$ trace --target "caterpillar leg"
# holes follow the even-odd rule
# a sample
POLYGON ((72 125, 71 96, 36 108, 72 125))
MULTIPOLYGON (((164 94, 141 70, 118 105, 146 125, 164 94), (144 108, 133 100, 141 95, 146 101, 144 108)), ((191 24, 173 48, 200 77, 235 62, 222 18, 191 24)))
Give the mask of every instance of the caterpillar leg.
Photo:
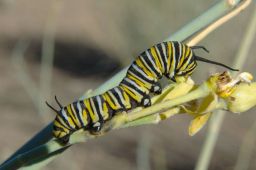
POLYGON ((67 135, 61 138, 58 138, 58 142, 63 145, 64 145, 68 144, 70 137, 70 135, 67 135))
POLYGON ((151 100, 149 95, 145 95, 142 100, 141 103, 141 104, 143 107, 147 107, 151 106, 151 100))
POLYGON ((159 82, 155 82, 157 83, 153 84, 151 90, 150 88, 150 92, 153 92, 155 94, 161 94, 162 92, 162 88, 159 82))
POLYGON ((91 134, 95 135, 99 134, 102 128, 104 123, 103 124, 103 120, 101 120, 93 124, 89 131, 90 131, 91 134))

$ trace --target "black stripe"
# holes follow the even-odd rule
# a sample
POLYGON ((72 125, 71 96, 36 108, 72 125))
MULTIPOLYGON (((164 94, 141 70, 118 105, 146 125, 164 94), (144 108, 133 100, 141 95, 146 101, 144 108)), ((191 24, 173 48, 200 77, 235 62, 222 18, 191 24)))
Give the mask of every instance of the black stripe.
POLYGON ((191 56, 189 54, 186 60, 186 61, 189 60, 189 61, 184 70, 187 69, 188 66, 193 62, 194 62, 193 56, 189 57, 191 56))
POLYGON ((70 107, 71 113, 68 112, 67 108, 68 107, 64 107, 64 108, 67 114, 68 113, 68 115, 74 123, 75 127, 75 129, 79 129, 78 124, 77 126, 76 120, 69 114, 72 114, 72 112, 75 118, 75 116, 72 109, 70 105, 70 107))
MULTIPOLYGON (((129 70, 130 71, 135 74, 135 75, 139 77, 145 81, 151 84, 155 83, 154 82, 154 81, 147 78, 139 72, 132 67, 130 67, 129 70)), ((147 75, 135 62, 134 64, 140 69, 141 69, 141 71, 145 73, 147 75)), ((141 62, 143 63, 142 60, 141 62)), ((150 73, 150 70, 149 71, 150 73)))
MULTIPOLYGON (((122 83, 130 87, 136 91, 143 96, 146 94, 144 93, 142 93, 144 92, 140 90, 142 89, 139 89, 132 84, 130 83, 125 79, 123 79, 122 83)), ((137 83, 130 79, 128 80, 130 80, 136 84, 137 84, 137 83)), ((140 87, 139 84, 138 86, 140 87)), ((129 90, 129 89, 128 88, 128 90, 129 90)), ((136 94, 135 93, 135 95, 136 95, 136 94)))
POLYGON ((115 101, 113 99, 109 93, 110 93, 114 90, 112 89, 110 90, 108 91, 110 92, 106 92, 106 94, 114 105, 116 105, 115 101))
MULTIPOLYGON (((78 119, 82 127, 84 123, 85 124, 85 122, 82 121, 82 118, 80 117, 79 111, 77 107, 77 103, 81 104, 79 102, 76 101, 76 102, 74 102, 72 103, 73 107, 74 108, 77 116, 76 117, 78 117, 78 119)), ((85 126, 85 125, 84 126, 85 126)))
POLYGON ((168 48, 168 53, 170 49, 170 62, 169 71, 168 69, 167 75, 171 74, 170 73, 171 68, 172 70, 172 62, 174 58, 173 56, 174 52, 174 50, 175 50, 173 46, 174 46, 173 42, 170 42, 171 44, 170 48, 168 48))
MULTIPOLYGON (((88 110, 85 106, 85 105, 83 101, 79 101, 80 103, 80 105, 82 109, 82 114, 84 114, 84 109, 85 111, 85 113, 87 114, 86 118, 87 116, 87 121, 88 123, 87 124, 89 127, 92 121, 88 110)), ((85 100, 87 100, 86 98, 85 100)), ((86 125, 85 126, 86 128, 86 125)))
POLYGON ((155 61, 153 57, 152 58, 151 53, 149 49, 147 50, 149 54, 149 56, 147 56, 146 52, 141 53, 141 55, 139 56, 143 57, 143 58, 148 65, 153 71, 157 76, 158 80, 161 76, 160 73, 157 71, 151 62, 148 58, 149 57, 151 57, 152 60, 155 64, 155 61))
POLYGON ((167 56, 165 56, 163 51, 164 49, 162 47, 162 43, 165 47, 166 50, 167 48, 167 44, 168 43, 165 42, 157 44, 158 51, 159 51, 161 59, 162 59, 164 66, 163 66, 165 71, 166 72, 162 74, 165 74, 167 71, 167 61, 166 63, 167 59, 167 56))
MULTIPOLYGON (((186 50, 189 50, 189 54, 187 55, 183 61, 182 66, 181 64, 180 68, 177 72, 181 71, 180 70, 184 65, 185 63, 186 65, 187 60, 191 60, 188 62, 190 63, 194 60, 190 57, 189 57, 191 54, 192 50, 191 49, 190 51, 188 46, 186 50)), ((189 64, 188 63, 184 69, 185 71, 186 69, 187 68, 189 64)))
MULTIPOLYGON (((61 118, 70 129, 70 130, 73 129, 70 125, 69 121, 65 119, 64 115, 62 113, 62 109, 64 109, 64 112, 65 110, 65 106, 64 108, 63 107, 60 111, 61 118)), ((67 116, 68 117, 69 117, 69 113, 66 112, 67 116)))
POLYGON ((61 126, 65 127, 67 129, 71 130, 72 128, 68 126, 68 125, 65 121, 65 120, 61 118, 66 124, 66 125, 62 123, 59 119, 60 119, 60 117, 56 117, 55 121, 57 121, 60 125, 61 123, 61 126))
MULTIPOLYGON (((93 99, 91 100, 93 100, 96 111, 96 115, 97 114, 99 118, 99 122, 102 123, 103 121, 103 117, 100 112, 100 104, 99 104, 96 96, 91 98, 93 99)), ((102 100, 100 99, 101 104, 102 104, 102 100)))
POLYGON ((182 47, 178 42, 174 42, 175 52, 175 57, 176 61, 175 65, 175 69, 174 69, 176 73, 177 66, 180 61, 180 55, 181 57, 180 51, 182 47))
MULTIPOLYGON (((113 93, 116 98, 116 99, 121 106, 123 108, 125 108, 124 103, 123 105, 121 98, 120 100, 120 96, 119 96, 117 91, 114 89, 114 93, 113 93)), ((122 91, 120 88, 118 88, 121 94, 121 97, 124 99, 122 91)), ((122 109, 120 110, 124 110, 124 109, 122 109)))

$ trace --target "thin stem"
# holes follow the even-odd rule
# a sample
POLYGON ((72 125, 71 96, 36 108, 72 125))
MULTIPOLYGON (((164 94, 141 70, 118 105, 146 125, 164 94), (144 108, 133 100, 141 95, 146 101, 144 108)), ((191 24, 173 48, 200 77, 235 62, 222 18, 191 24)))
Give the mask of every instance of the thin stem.
POLYGON ((40 92, 39 109, 39 113, 41 116, 44 112, 45 105, 44 104, 45 98, 48 97, 51 92, 51 86, 52 72, 54 55, 55 41, 55 35, 57 19, 58 15, 60 12, 60 5, 57 0, 55 0, 52 5, 48 16, 45 30, 42 43, 42 57, 41 61, 40 80, 40 92))
MULTIPOLYGON (((44 128, 42 131, 37 134, 35 138, 33 138, 26 144, 9 158, 8 164, 11 165, 11 164, 15 164, 20 167, 25 163, 21 164, 18 162, 12 162, 12 160, 15 160, 17 155, 24 154, 23 156, 27 156, 29 157, 29 154, 27 155, 28 151, 32 149, 37 147, 42 144, 41 141, 48 141, 49 139, 48 140, 49 134, 51 137, 51 128, 44 128), (46 139, 44 135, 41 134, 46 134, 47 138, 46 139)), ((196 38, 197 37, 192 36, 201 31, 201 27, 194 27, 196 23, 200 24, 204 29, 210 23, 206 20, 201 21, 200 17, 195 19, 196 21, 185 26, 188 28, 183 28, 183 30, 188 30, 186 31, 182 31, 178 32, 171 37, 177 37, 172 39, 169 37, 168 39, 172 40, 176 39, 175 40, 183 42, 189 38, 187 37, 192 37, 192 39, 196 38), (189 27, 193 27, 193 30, 192 28, 190 29, 189 27)), ((99 94, 117 85, 122 79, 125 75, 126 71, 125 69, 108 81, 101 86, 92 93, 88 94, 91 96, 92 95, 99 94)), ((232 11, 234 6, 238 5, 242 2, 247 2, 250 0, 234 0, 232 6, 228 6, 228 5, 223 8, 215 9, 215 12, 210 12, 211 16, 207 12, 202 15, 204 16, 213 17, 216 19, 225 14, 232 11)), ((46 161, 55 157, 51 152, 48 152, 48 157, 43 159, 40 163, 44 162, 42 161, 48 162, 46 161)), ((196 95, 192 96, 189 97, 191 98, 186 98, 186 102, 190 100, 195 99, 196 95)), ((183 101, 176 100, 176 104, 175 101, 172 106, 173 106, 182 102, 183 101)), ((47 146, 49 142, 44 145, 46 149, 47 148, 51 146, 47 146)), ((140 113, 136 113, 133 118, 137 118, 135 117, 140 115, 138 114, 140 113)), ((209 34, 211 30, 207 30, 205 34, 209 34)), ((166 105, 162 106, 167 108, 171 108, 166 105)), ((57 149, 61 150, 62 148, 60 149, 56 146, 56 151, 57 149)), ((86 95, 82 97, 84 98, 88 97, 86 95)), ((47 127, 51 127, 51 124, 47 126, 47 127)), ((220 2, 218 3, 223 3, 224 0, 220 2)), ((149 115, 144 113, 144 116, 149 115)), ((197 93, 198 96, 202 96, 202 94, 198 95, 197 93)), ((1 165, 3 166, 7 166, 6 163, 5 165, 1 165)), ((215 20, 211 20, 212 23, 215 20)), ((63 148, 64 151, 67 148, 63 148)), ((229 2, 230 0, 229 1, 225 1, 225 2, 229 2)), ((81 139, 81 135, 80 133, 80 137, 81 139)), ((196 44, 191 44, 194 45, 196 44)), ((72 137, 74 136, 73 134, 72 137)))
POLYGON ((173 107, 174 106, 187 102, 192 100, 197 99, 204 97, 208 95, 210 91, 206 84, 202 84, 201 86, 189 93, 183 96, 178 97, 174 99, 157 104, 150 107, 137 112, 131 113, 127 116, 127 121, 130 122, 139 118, 157 113, 157 112, 164 111, 173 107), (158 109, 161 108, 161 110, 158 109))
POLYGON ((195 170, 207 170, 209 166, 209 162, 210 162, 214 147, 217 141, 219 132, 225 115, 223 111, 219 111, 215 113, 214 113, 209 124, 209 129, 207 133, 208 134, 204 142, 203 148, 200 154, 195 170))
POLYGON ((236 163, 234 167, 234 170, 245 170, 249 169, 250 161, 251 163, 251 158, 253 154, 255 146, 256 138, 255 132, 256 130, 256 120, 251 127, 244 136, 243 139, 238 156, 236 163))
POLYGON ((18 41, 13 50, 12 57, 12 63, 13 65, 16 69, 16 76, 31 99, 31 100, 34 104, 35 107, 38 108, 38 90, 36 85, 29 75, 26 69, 26 66, 24 62, 24 54, 27 49, 29 45, 29 44, 26 40, 22 39, 18 41))

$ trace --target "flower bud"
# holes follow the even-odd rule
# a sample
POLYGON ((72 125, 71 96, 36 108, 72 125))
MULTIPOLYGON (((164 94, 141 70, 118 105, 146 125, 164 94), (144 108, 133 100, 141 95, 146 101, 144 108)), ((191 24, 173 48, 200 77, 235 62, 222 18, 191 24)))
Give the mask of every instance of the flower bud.
POLYGON ((256 82, 250 84, 242 83, 236 86, 231 95, 226 99, 227 103, 228 110, 234 113, 237 113, 244 112, 256 105, 256 82))

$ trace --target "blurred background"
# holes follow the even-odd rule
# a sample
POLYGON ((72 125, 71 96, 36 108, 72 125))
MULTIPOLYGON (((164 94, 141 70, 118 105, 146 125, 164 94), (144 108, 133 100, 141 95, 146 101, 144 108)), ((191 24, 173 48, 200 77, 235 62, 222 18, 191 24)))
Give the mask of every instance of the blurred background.
MULTIPOLYGON (((218 0, 197 0, 193 1, 177 0, 172 1, 162 0, 155 1, 143 0, 138 1, 134 0, 127 1, 111 0, 106 1, 84 0, 71 1, 67 0, 46 0, 42 1, 24 0, 0 0, 0 108, 1 112, 0 125, 0 161, 3 161, 25 142, 54 119, 55 114, 48 109, 44 103, 45 99, 52 103, 56 94, 63 104, 67 104, 81 97, 87 90, 94 89, 131 62, 135 56, 150 46, 163 40, 216 3, 218 0)), ((162 169, 185 170, 194 168, 207 132, 207 126, 194 137, 188 136, 188 126, 191 118, 185 115, 178 115, 157 125, 145 126, 114 131, 103 137, 73 146, 43 169, 75 169, 111 170, 120 169, 124 170, 137 169, 162 169)), ((210 165, 210 169, 228 170, 234 168, 244 136, 256 121, 255 108, 242 115, 229 114, 226 115, 210 165)), ((201 56, 231 65, 237 53, 247 25, 255 4, 252 5, 239 15, 213 32, 200 43, 210 50, 211 54, 200 53, 201 56)), ((200 63, 192 78, 198 83, 202 82, 211 72, 221 72, 224 68, 200 63)), ((252 48, 243 71, 255 73, 256 60, 254 56, 256 49, 252 48)), ((256 161, 250 161, 249 169, 256 169, 256 161)), ((252 160, 256 158, 255 148, 253 147, 252 160)))

